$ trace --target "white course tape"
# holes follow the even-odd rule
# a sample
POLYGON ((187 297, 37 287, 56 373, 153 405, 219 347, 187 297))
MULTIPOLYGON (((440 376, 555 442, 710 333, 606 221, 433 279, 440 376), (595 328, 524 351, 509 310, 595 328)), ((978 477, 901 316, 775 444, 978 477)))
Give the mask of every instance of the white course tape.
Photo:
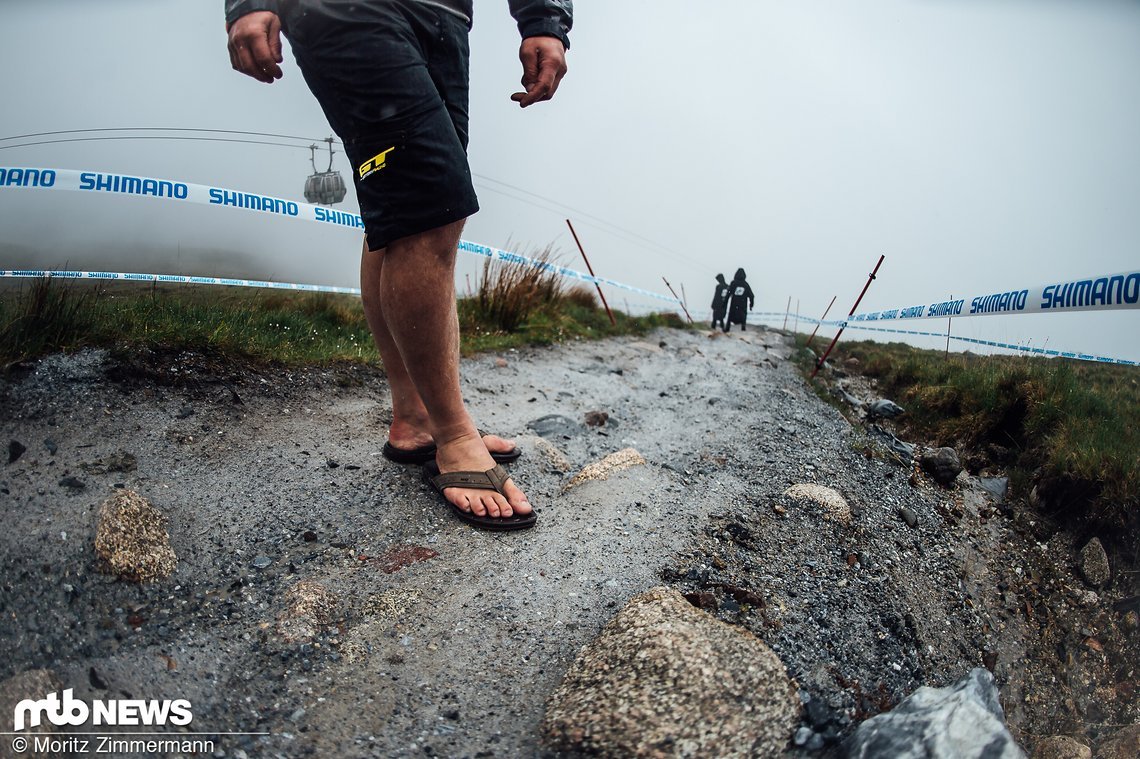
POLYGON ((1118 273, 1079 279, 931 303, 912 305, 852 315, 847 323, 896 320, 959 317, 998 314, 1044 313, 1140 309, 1140 269, 1118 273))
MULTIPOLYGON (((152 197, 174 202, 186 202, 246 210, 269 216, 289 218, 363 230, 364 225, 360 215, 309 204, 229 189, 170 180, 90 171, 36 167, 0 167, 0 188, 58 190, 152 197)), ((533 259, 522 255, 467 241, 460 241, 458 250, 506 262, 536 266, 563 276, 590 283, 603 284, 674 304, 681 303, 678 299, 622 283, 533 259)), ((287 289, 311 289, 320 286, 298 285, 282 285, 287 289)), ((108 279, 136 277, 130 274, 96 277, 108 279)), ((137 275, 145 279, 155 276, 170 277, 174 275, 137 275)), ((237 284, 243 280, 230 280, 216 283, 237 284)), ((339 292, 343 290, 326 288, 319 291, 339 292)), ((249 286, 276 286, 272 282, 249 286)), ((97 275, 108 273, 93 272, 85 274, 97 275)), ((191 278, 206 280, 214 278, 191 278)))
MULTIPOLYGON (((787 319, 797 319, 809 323, 838 328, 856 329, 882 333, 930 337, 944 339, 948 337, 952 340, 1036 355, 1065 358, 1127 366, 1140 366, 1140 361, 1107 357, 1084 353, 1055 350, 959 336, 942 332, 934 332, 869 326, 863 323, 855 323, 840 321, 823 321, 817 318, 794 314, 787 314, 787 319)), ((755 315, 784 319, 785 312, 759 312, 755 315)))
POLYGON ((278 289, 298 291, 337 293, 360 295, 361 291, 355 288, 241 279, 162 274, 59 270, 0 270, 0 278, 50 278, 129 281, 167 283, 220 285, 278 289))

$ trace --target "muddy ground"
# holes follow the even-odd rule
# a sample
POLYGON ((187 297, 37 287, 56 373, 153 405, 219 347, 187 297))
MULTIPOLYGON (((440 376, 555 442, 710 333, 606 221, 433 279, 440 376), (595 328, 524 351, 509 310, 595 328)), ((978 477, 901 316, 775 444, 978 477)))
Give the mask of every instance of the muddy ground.
POLYGON ((511 470, 540 511, 537 530, 499 535, 476 531, 452 518, 413 469, 380 457, 389 410, 383 373, 366 367, 256 371, 210 355, 154 354, 125 359, 98 352, 56 356, 13 371, 0 385, 1 441, 26 449, 0 470, 3 529, 0 540, 0 679, 45 667, 80 698, 184 698, 194 704, 191 730, 212 735, 217 756, 537 756, 544 703, 578 651, 629 597, 654 585, 673 584, 725 621, 746 626, 773 647, 801 686, 812 749, 788 744, 787 756, 833 756, 857 722, 892 706, 919 685, 945 686, 979 665, 994 671, 1013 736, 1030 752, 1042 736, 1068 733, 1091 745, 1139 718, 1134 571, 1119 567, 1105 588, 1090 588, 1075 571, 1079 541, 1016 503, 1002 507, 965 475, 949 490, 901 465, 813 392, 791 364, 787 339, 776 332, 753 329, 726 335, 679 331, 475 357, 464 363, 466 393, 482 428, 516 438, 525 455, 511 470), (94 547, 97 507, 119 487, 138 492, 163 512, 178 565, 172 576, 151 584, 125 583, 97 571, 94 547), (638 450, 648 463, 564 490, 579 468, 625 447, 638 450), (848 522, 783 492, 798 482, 834 487, 851 507, 848 522), (329 612, 301 635, 288 606, 305 592, 319 593, 329 612), (590 411, 609 414, 599 427, 584 423, 590 411))

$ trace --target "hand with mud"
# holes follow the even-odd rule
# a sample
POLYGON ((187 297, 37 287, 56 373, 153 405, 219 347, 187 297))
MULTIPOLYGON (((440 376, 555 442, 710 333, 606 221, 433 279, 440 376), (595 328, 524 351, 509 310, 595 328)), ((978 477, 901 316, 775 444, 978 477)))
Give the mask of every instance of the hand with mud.
POLYGON ((268 11, 255 11, 240 17, 228 28, 228 48, 233 69, 270 85, 284 74, 279 64, 283 61, 282 52, 280 19, 275 13, 268 11))
POLYGON ((565 48, 560 39, 544 36, 525 38, 521 43, 519 55, 523 68, 523 75, 521 81, 525 91, 512 94, 510 98, 524 108, 537 102, 551 100, 567 70, 565 58, 565 48))

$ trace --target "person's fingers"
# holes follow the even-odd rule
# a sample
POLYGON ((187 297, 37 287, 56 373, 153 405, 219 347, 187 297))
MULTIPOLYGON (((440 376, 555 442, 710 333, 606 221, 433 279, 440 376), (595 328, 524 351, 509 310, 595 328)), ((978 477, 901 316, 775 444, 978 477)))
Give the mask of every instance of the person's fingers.
POLYGON ((530 94, 539 75, 539 60, 537 47, 530 45, 524 40, 519 53, 523 69, 521 81, 524 91, 515 93, 510 98, 525 107, 534 101, 530 94))
POLYGON ((250 49, 254 63, 257 68, 259 80, 269 83, 282 77, 282 73, 276 57, 271 48, 271 38, 268 27, 265 34, 254 36, 250 41, 250 49))
POLYGON ((262 73, 253 58, 251 51, 246 47, 239 44, 236 48, 236 52, 239 64, 238 69, 241 72, 260 81, 265 82, 267 81, 266 75, 262 73))
POLYGON ((510 98, 524 108, 535 103, 551 99, 556 91, 567 69, 565 61, 565 51, 560 40, 548 37, 536 37, 524 40, 520 50, 520 60, 523 66, 522 83, 525 91, 514 93, 510 98))

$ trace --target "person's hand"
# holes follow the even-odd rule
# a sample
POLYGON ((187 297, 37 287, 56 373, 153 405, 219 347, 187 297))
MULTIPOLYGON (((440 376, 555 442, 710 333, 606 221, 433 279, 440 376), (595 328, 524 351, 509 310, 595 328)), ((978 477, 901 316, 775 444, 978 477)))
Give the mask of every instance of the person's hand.
POLYGON ((523 75, 521 81, 525 91, 512 94, 510 98, 524 108, 537 102, 551 100, 567 70, 564 45, 558 38, 546 36, 524 38, 520 47, 519 57, 523 67, 523 75))
POLYGON ((281 27, 280 19, 275 13, 268 11, 255 11, 240 17, 229 27, 228 42, 229 53, 233 69, 269 85, 284 75, 279 65, 283 59, 280 33, 281 27))

